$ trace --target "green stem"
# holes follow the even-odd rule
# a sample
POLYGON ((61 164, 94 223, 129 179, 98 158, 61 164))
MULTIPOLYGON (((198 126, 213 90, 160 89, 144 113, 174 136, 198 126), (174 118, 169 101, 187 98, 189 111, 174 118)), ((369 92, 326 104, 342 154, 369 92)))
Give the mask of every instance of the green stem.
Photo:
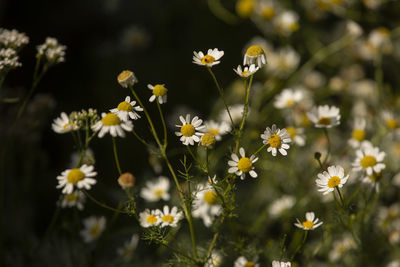
POLYGON ((342 207, 345 208, 345 203, 342 195, 339 188, 337 186, 335 187, 338 193, 339 197, 341 201, 342 207))
POLYGON ((143 144, 148 147, 150 146, 145 140, 138 135, 134 129, 133 128, 132 132, 137 139, 143 144))
POLYGON ((164 134, 164 149, 166 149, 167 145, 167 129, 163 114, 161 107, 161 106, 158 101, 156 101, 160 116, 162 121, 164 134))
POLYGON ((164 241, 164 242, 159 243, 169 249, 175 253, 184 257, 196 263, 198 262, 197 260, 193 258, 188 255, 187 255, 179 250, 172 247, 168 245, 168 243, 164 241))
POLYGON ((304 230, 304 234, 302 242, 298 245, 295 251, 291 257, 290 260, 290 262, 294 262, 293 261, 296 255, 304 245, 306 241, 308 234, 308 230, 304 230))
POLYGON ((52 232, 55 225, 59 216, 61 210, 60 205, 57 205, 57 207, 47 228, 44 235, 44 238, 48 237, 48 235, 52 232))
POLYGON ((122 175, 122 173, 118 157, 117 149, 116 144, 115 138, 113 137, 112 136, 113 150, 114 156, 116 165, 119 175, 122 175))
POLYGON ((330 155, 331 148, 331 144, 327 128, 323 128, 325 136, 326 136, 328 145, 327 153, 325 158, 322 164, 322 166, 325 166, 330 155))
POLYGON ((255 156, 264 148, 268 145, 267 144, 263 144, 255 153, 252 154, 255 156))
POLYGON ((130 214, 130 213, 123 210, 117 209, 116 209, 105 204, 101 202, 96 199, 85 190, 82 190, 83 193, 92 201, 96 204, 104 208, 112 211, 115 212, 121 213, 130 214))

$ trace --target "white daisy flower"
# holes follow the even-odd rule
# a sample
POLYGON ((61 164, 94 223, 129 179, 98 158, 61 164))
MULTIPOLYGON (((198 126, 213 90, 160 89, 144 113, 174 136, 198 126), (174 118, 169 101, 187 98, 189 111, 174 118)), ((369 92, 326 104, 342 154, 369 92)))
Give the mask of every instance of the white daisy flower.
POLYGON ((117 249, 117 253, 125 262, 129 262, 133 257, 134 250, 136 249, 139 239, 139 238, 137 234, 133 234, 130 240, 130 241, 125 242, 123 246, 117 249))
POLYGON ((212 186, 207 183, 197 185, 197 190, 194 197, 192 215, 195 218, 202 218, 203 222, 206 227, 210 227, 211 226, 215 216, 221 215, 222 210, 221 206, 217 200, 217 194, 212 186))
POLYGON ((370 142, 363 142, 360 149, 356 150, 356 158, 352 164, 354 172, 355 171, 365 170, 368 175, 372 175, 374 171, 376 173, 380 173, 387 166, 382 162, 385 156, 385 152, 380 152, 378 147, 373 147, 370 142))
POLYGON ((161 220, 158 214, 157 210, 153 210, 145 209, 145 211, 144 211, 139 214, 139 218, 140 224, 142 227, 147 228, 153 226, 158 226, 161 222, 161 220))
POLYGON ((86 197, 83 192, 79 191, 80 190, 76 190, 71 193, 62 195, 61 198, 60 204, 62 208, 78 207, 76 208, 79 210, 83 210, 86 197))
POLYGON ((183 214, 180 210, 178 213, 178 208, 174 206, 170 211, 170 208, 166 205, 163 207, 163 211, 159 210, 157 210, 159 218, 161 219, 161 227, 165 227, 168 226, 172 227, 176 227, 178 222, 183 218, 183 214))
POLYGON ((259 70, 259 67, 257 67, 253 64, 249 67, 247 66, 243 68, 243 70, 242 71, 242 66, 239 65, 237 68, 238 69, 233 69, 239 76, 243 78, 247 78, 255 73, 259 70))
POLYGON ((160 200, 161 199, 167 202, 170 198, 170 193, 169 195, 168 191, 170 187, 170 182, 168 178, 164 176, 160 176, 156 181, 150 181, 146 182, 146 186, 141 190, 140 195, 144 199, 149 202, 156 202, 160 200))
POLYGON ((274 260, 273 262, 272 260, 272 267, 291 267, 291 263, 289 262, 283 262, 274 260))
POLYGON ((253 261, 247 259, 243 256, 238 257, 234 263, 234 267, 259 267, 259 264, 257 263, 257 259, 253 259, 253 261))
POLYGON ((230 132, 231 130, 231 126, 228 122, 224 121, 223 121, 220 123, 219 123, 212 120, 204 122, 206 128, 202 131, 210 133, 214 135, 216 140, 219 141, 222 139, 222 136, 230 132))
POLYGON ((86 243, 92 242, 100 236, 104 230, 106 225, 106 219, 104 216, 98 217, 92 216, 83 220, 84 228, 80 233, 86 243))
POLYGON ((271 204, 269 208, 269 215, 272 217, 276 217, 280 216, 283 212, 288 210, 292 208, 295 204, 296 203, 296 199, 292 196, 285 195, 280 198, 276 200, 272 203, 271 204))
POLYGON ((255 64, 260 68, 264 65, 268 63, 267 62, 266 56, 264 51, 260 46, 256 45, 252 45, 246 50, 244 58, 243 65, 247 65, 252 66, 250 65, 255 64))
POLYGON ((349 175, 344 176, 344 168, 338 165, 336 166, 331 166, 326 169, 329 171, 324 171, 324 172, 317 175, 319 179, 316 179, 316 183, 319 188, 318 190, 319 192, 323 192, 324 195, 334 191, 336 187, 342 188, 343 186, 347 181, 349 177, 349 175))
POLYGON ((293 32, 298 30, 299 26, 298 22, 299 18, 298 14, 293 11, 283 11, 278 15, 274 18, 273 22, 277 32, 278 32, 282 35, 287 36, 291 35, 293 32))
POLYGON ((356 118, 355 119, 352 133, 352 137, 348 142, 351 147, 356 148, 360 147, 362 141, 364 141, 366 134, 365 128, 366 126, 366 121, 364 118, 358 117, 356 118))
POLYGON ((267 127, 263 134, 261 134, 261 138, 263 139, 263 143, 269 145, 267 152, 271 152, 273 156, 276 156, 278 150, 282 155, 286 156, 287 155, 287 151, 290 147, 289 143, 291 143, 291 140, 290 135, 286 130, 285 128, 283 129, 276 128, 276 126, 274 123, 271 128, 267 127))
POLYGON ((79 127, 75 122, 71 121, 68 115, 64 112, 62 112, 60 117, 56 118, 53 123, 52 126, 53 131, 60 134, 67 133, 73 131, 75 131, 79 129, 79 127))
POLYGON ((295 144, 299 146, 303 146, 305 145, 305 141, 304 130, 303 128, 297 128, 290 126, 285 128, 286 130, 289 134, 291 139, 295 144))
POLYGON ((248 173, 249 173, 252 178, 257 178, 257 173, 253 170, 255 169, 253 165, 258 159, 258 158, 253 155, 249 158, 245 156, 245 151, 242 147, 239 149, 239 153, 241 157, 240 160, 237 155, 232 153, 231 156, 232 160, 228 161, 228 165, 231 167, 228 170, 229 173, 234 173, 239 176, 243 181, 247 172, 248 173))
POLYGON ((144 109, 139 106, 135 106, 136 102, 137 101, 130 101, 130 96, 127 96, 124 101, 120 103, 117 107, 117 108, 112 109, 109 111, 117 115, 121 120, 125 122, 129 120, 129 116, 132 120, 136 120, 142 117, 135 111, 144 111, 142 110, 144 109))
POLYGON ((292 107, 303 99, 303 92, 300 90, 295 90, 287 88, 286 88, 278 95, 277 95, 275 99, 274 106, 279 109, 287 108, 291 108, 292 107))
POLYGON ((224 51, 220 51, 216 48, 214 49, 208 49, 207 53, 205 56, 201 51, 197 53, 197 52, 194 51, 193 54, 194 54, 192 63, 203 66, 211 67, 220 63, 219 59, 224 55, 224 51))
POLYGON ((132 71, 126 70, 124 70, 118 75, 117 80, 120 85, 125 88, 129 87, 127 86, 132 86, 136 83, 138 82, 138 81, 135 75, 132 71))
MULTIPOLYGON (((244 105, 242 104, 235 104, 237 105, 230 106, 228 107, 234 124, 236 124, 240 122, 243 116, 244 109, 244 105)), ((230 124, 231 123, 228 112, 227 113, 226 109, 223 109, 220 115, 220 120, 226 122, 230 124)), ((250 113, 250 107, 249 110, 247 114, 247 117, 250 113)))
POLYGON ((391 112, 387 110, 383 110, 385 111, 382 111, 381 116, 384 121, 386 125, 390 130, 394 130, 400 126, 400 124, 396 118, 395 117, 394 113, 391 112))
POLYGON ((83 188, 90 191, 91 186, 97 183, 96 179, 90 178, 97 175, 97 172, 93 171, 94 169, 93 165, 89 165, 83 164, 80 168, 68 169, 62 172, 60 176, 57 177, 59 183, 56 188, 63 188, 62 193, 65 194, 71 194, 75 187, 79 189, 83 188))
POLYGON ((370 175, 366 175, 363 179, 362 182, 368 184, 375 188, 376 192, 379 192, 380 190, 380 183, 379 183, 382 178, 382 173, 378 173, 374 172, 370 175))
POLYGON ((201 131, 206 127, 202 125, 203 121, 196 116, 191 120, 190 119, 191 115, 187 113, 186 118, 186 119, 182 116, 179 117, 180 121, 181 121, 182 125, 177 125, 175 126, 180 128, 180 131, 174 133, 178 136, 180 136, 180 141, 182 141, 183 145, 194 145, 194 142, 200 142, 200 137, 204 134, 199 131, 201 131))
POLYGON ((129 132, 133 130, 133 125, 131 121, 121 121, 120 117, 117 115, 113 113, 102 113, 102 119, 92 126, 92 130, 96 132, 99 131, 98 137, 101 138, 108 132, 114 137, 120 136, 121 137, 125 137, 125 133, 124 130, 129 132))
POLYGON ((320 220, 317 218, 315 218, 315 216, 314 212, 307 212, 306 215, 306 221, 300 222, 296 217, 297 223, 294 224, 295 226, 304 230, 313 230, 323 224, 323 222, 317 222, 320 220))
POLYGON ((331 128, 331 127, 339 125, 341 116, 340 115, 340 111, 337 107, 333 106, 329 107, 328 105, 326 105, 322 106, 314 107, 312 111, 307 113, 308 118, 314 123, 315 127, 320 128, 331 128))
POLYGON ((221 266, 223 259, 223 257, 221 253, 214 251, 213 251, 210 256, 210 257, 204 265, 204 267, 216 267, 221 266))
POLYGON ((154 100, 158 99, 159 104, 162 104, 167 102, 167 91, 168 91, 164 84, 158 84, 154 85, 148 84, 147 87, 151 90, 153 94, 152 95, 149 99, 149 102, 153 102, 154 100))

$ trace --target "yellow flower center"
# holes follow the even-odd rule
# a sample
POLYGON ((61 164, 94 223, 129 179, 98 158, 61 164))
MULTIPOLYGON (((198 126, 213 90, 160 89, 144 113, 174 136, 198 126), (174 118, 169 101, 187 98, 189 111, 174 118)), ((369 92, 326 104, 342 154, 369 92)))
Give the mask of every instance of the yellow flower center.
POLYGON ((117 78, 119 82, 123 82, 130 78, 133 74, 131 71, 125 70, 123 71, 119 74, 117 78))
POLYGON ((109 112, 106 116, 101 119, 102 123, 106 126, 110 126, 119 125, 121 122, 119 118, 116 114, 110 113, 109 112))
POLYGON ((214 57, 209 55, 205 55, 201 60, 202 64, 212 64, 215 60, 215 58, 214 57))
POLYGON ((186 124, 181 127, 181 132, 183 136, 188 137, 193 136, 195 133, 195 127, 193 125, 189 124, 186 124))
POLYGON ((239 16, 246 18, 250 16, 253 11, 255 4, 254 0, 239 0, 236 4, 236 10, 239 16))
POLYGON ((275 15, 275 9, 272 7, 264 7, 261 12, 261 16, 265 19, 268 20, 274 17, 275 15))
POLYGON ((318 121, 317 123, 321 125, 330 125, 331 123, 331 118, 327 117, 321 117, 318 121))
POLYGON ((387 121, 386 119, 386 124, 388 128, 392 129, 396 129, 399 125, 397 121, 394 119, 388 119, 387 121))
POLYGON ((170 215, 166 215, 162 217, 162 221, 167 223, 172 224, 174 220, 174 217, 170 215))
POLYGON ((293 100, 286 100, 285 105, 287 106, 285 107, 289 107, 293 106, 294 102, 293 100))
POLYGON ((213 128, 209 129, 208 128, 208 132, 216 136, 217 135, 219 134, 219 129, 213 128))
POLYGON ((201 140, 201 144, 204 146, 209 146, 214 144, 215 142, 215 136, 213 134, 209 133, 205 133, 202 137, 201 140))
POLYGON ((67 179, 68 183, 75 184, 79 182, 80 180, 84 179, 85 175, 80 169, 75 168, 75 169, 70 170, 70 172, 68 174, 67 179))
POLYGON ((118 105, 117 109, 121 111, 125 111, 129 112, 133 110, 133 108, 131 104, 128 102, 124 101, 122 102, 118 105))
POLYGON ((73 126, 76 124, 74 123, 70 122, 63 125, 63 130, 67 130, 68 127, 73 126))
POLYGON ((367 177, 372 181, 375 182, 379 182, 381 180, 382 176, 382 174, 380 173, 373 172, 373 174, 367 177))
POLYGON ((243 172, 248 172, 250 171, 252 167, 252 163, 248 157, 242 157, 239 161, 237 165, 238 169, 243 172))
POLYGON ((260 46, 256 45, 252 45, 254 46, 251 46, 247 49, 246 54, 247 55, 251 57, 255 57, 260 56, 265 54, 263 50, 260 46))
POLYGON ((148 215, 146 219, 146 222, 151 224, 155 224, 157 221, 157 217, 153 215, 148 215))
POLYGON ((93 236, 98 236, 100 231, 100 227, 97 225, 93 226, 90 230, 90 235, 93 236))
POLYGON ((77 200, 78 199, 78 195, 74 193, 72 193, 67 195, 66 194, 65 198, 67 202, 72 202, 77 200))
POLYGON ((365 139, 366 134, 364 130, 360 129, 355 129, 354 131, 353 129, 352 136, 352 137, 358 141, 361 141, 365 139))
POLYGON ((156 96, 163 96, 165 95, 167 90, 166 89, 163 85, 160 85, 158 84, 154 86, 153 90, 153 94, 156 96))
POLYGON ((306 220, 308 221, 303 221, 302 223, 303 227, 307 229, 311 229, 314 225, 314 223, 310 221, 306 220))
POLYGON ((250 71, 242 71, 242 73, 240 73, 244 76, 247 76, 249 72, 250 71))
POLYGON ((297 23, 292 23, 291 25, 290 23, 289 29, 294 32, 295 31, 297 31, 299 27, 299 24, 297 23))
POLYGON ((333 188, 339 185, 341 181, 341 180, 338 176, 334 176, 330 178, 328 182, 328 186, 329 188, 333 188))
POLYGON ((372 156, 367 155, 363 157, 360 162, 361 166, 365 169, 369 167, 370 167, 374 166, 377 162, 376 158, 373 156, 372 156))
POLYGON ((254 262, 250 261, 249 261, 243 266, 246 267, 255 267, 256 266, 254 262))
POLYGON ((163 195, 164 194, 164 190, 160 189, 159 189, 155 191, 154 190, 154 195, 158 196, 159 197, 163 195))
POLYGON ((297 132, 295 128, 293 127, 287 127, 286 130, 290 135, 291 138, 295 137, 297 134, 297 132))
POLYGON ((204 200, 207 204, 212 205, 216 203, 217 197, 216 192, 213 190, 209 190, 211 191, 207 191, 204 195, 204 200))
POLYGON ((270 146, 271 147, 276 148, 280 146, 281 142, 281 140, 280 136, 276 134, 272 134, 270 138, 269 137, 268 142, 270 146))

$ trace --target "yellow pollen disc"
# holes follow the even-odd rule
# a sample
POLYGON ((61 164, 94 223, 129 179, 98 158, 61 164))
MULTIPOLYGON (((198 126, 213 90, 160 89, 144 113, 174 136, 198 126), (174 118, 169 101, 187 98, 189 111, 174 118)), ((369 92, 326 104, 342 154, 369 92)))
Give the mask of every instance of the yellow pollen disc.
POLYGON ((239 161, 237 165, 238 169, 243 172, 248 172, 250 171, 252 167, 252 163, 248 157, 242 157, 239 161))
POLYGON ((325 117, 321 117, 318 121, 317 123, 321 125, 330 125, 331 123, 331 118, 325 117))
POLYGON ((188 137, 193 136, 195 133, 195 127, 193 125, 189 124, 186 124, 181 127, 181 132, 183 136, 188 137))
POLYGON ((285 107, 289 107, 293 106, 294 102, 291 100, 286 100, 285 105, 287 106, 285 107))
POLYGON ((314 223, 310 221, 307 220, 307 221, 302 222, 303 227, 307 229, 311 229, 314 225, 314 223))
POLYGON ((119 82, 123 82, 130 78, 133 74, 131 71, 125 70, 123 71, 119 74, 117 78, 119 82))
POLYGON ((68 183, 75 184, 79 182, 80 180, 84 179, 85 175, 81 170, 76 168, 77 169, 72 169, 68 174, 67 179, 68 183))
POLYGON ((153 95, 158 96, 163 96, 165 95, 167 90, 166 89, 163 85, 160 85, 158 84, 154 86, 153 91, 153 95))
POLYGON ((295 137, 297 133, 296 129, 293 127, 287 127, 286 130, 290 135, 291 138, 295 137))
POLYGON ((273 7, 267 7, 263 8, 261 12, 261 16, 265 19, 268 20, 274 17, 275 15, 275 11, 273 7))
POLYGON ((164 190, 160 189, 157 190, 153 193, 157 196, 162 196, 164 194, 164 190))
POLYGON ((219 134, 219 129, 215 129, 211 128, 212 129, 208 129, 208 132, 216 136, 217 135, 219 134))
POLYGON ((254 0, 238 0, 236 4, 236 10, 239 16, 245 18, 249 17, 252 13, 254 8, 255 3, 254 0))
POLYGON ((119 125, 121 122, 119 118, 116 114, 110 113, 109 112, 106 116, 101 119, 103 125, 108 126, 119 125))
POLYGON ((121 111, 126 111, 128 112, 133 111, 133 107, 132 106, 129 102, 124 101, 122 102, 118 105, 117 109, 121 111))
POLYGON ((209 133, 205 133, 201 138, 201 144, 204 146, 209 146, 214 144, 215 142, 215 136, 213 134, 209 133))
POLYGON ((215 204, 217 199, 217 195, 216 195, 215 191, 211 190, 209 191, 207 191, 204 195, 204 200, 207 204, 211 205, 215 204))
POLYGON ((93 226, 90 230, 90 235, 92 236, 96 236, 98 235, 100 231, 100 227, 97 225, 93 226))
POLYGON ((268 142, 270 146, 270 147, 275 148, 279 147, 281 143, 281 139, 279 135, 275 134, 272 134, 270 138, 269 137, 268 142))
POLYGON ((215 58, 214 57, 209 55, 205 55, 201 60, 202 64, 212 64, 215 60, 215 58))
POLYGON ((396 129, 399 125, 397 121, 393 119, 388 119, 387 121, 386 119, 386 124, 388 128, 392 129, 396 129))
POLYGON ((162 221, 165 222, 170 223, 168 224, 172 224, 174 220, 174 217, 170 215, 166 215, 162 217, 162 221))
POLYGON ((260 56, 265 54, 263 50, 260 46, 256 45, 252 45, 254 46, 251 46, 247 49, 246 54, 247 56, 254 57, 260 56))
POLYGON ((354 131, 353 129, 352 136, 352 137, 358 141, 363 141, 365 138, 366 134, 364 130, 360 129, 355 129, 354 131))
POLYGON ((148 215, 146 221, 147 223, 154 224, 157 222, 157 217, 153 215, 148 215))
POLYGON ((373 174, 367 177, 372 181, 375 182, 379 182, 380 179, 381 181, 382 175, 383 174, 379 173, 373 172, 373 174))
POLYGON ((290 30, 294 32, 295 31, 297 31, 299 27, 299 24, 297 23, 292 23, 289 28, 290 28, 290 30))
POLYGON ((254 262, 250 261, 248 262, 243 266, 246 267, 255 267, 256 266, 254 262))
POLYGON ((376 158, 373 156, 372 156, 367 155, 363 157, 360 162, 361 166, 365 169, 369 167, 370 167, 374 166, 377 162, 376 158))
POLYGON ((241 73, 243 76, 247 76, 249 72, 250 71, 244 71, 241 73))
POLYGON ((66 129, 70 126, 73 126, 75 124, 71 122, 69 123, 67 123, 63 125, 63 130, 68 130, 66 129))
POLYGON ((67 202, 72 202, 77 200, 78 198, 77 194, 73 193, 66 195, 65 199, 66 199, 67 202))
POLYGON ((330 178, 328 182, 328 186, 329 188, 333 188, 339 185, 341 181, 341 180, 338 176, 334 176, 330 178))

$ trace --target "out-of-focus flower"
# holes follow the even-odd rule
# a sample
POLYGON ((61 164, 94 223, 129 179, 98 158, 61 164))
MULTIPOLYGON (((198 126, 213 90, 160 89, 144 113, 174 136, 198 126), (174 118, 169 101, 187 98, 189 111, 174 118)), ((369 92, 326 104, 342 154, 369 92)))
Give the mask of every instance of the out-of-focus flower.
MULTIPOLYGON (((236 124, 240 122, 243 116, 244 106, 243 104, 235 104, 237 105, 230 106, 228 107, 232 118, 234 124, 235 123, 236 124)), ((228 123, 229 125, 231 122, 228 113, 226 110, 227 109, 223 109, 220 115, 220 120, 228 123)), ((250 111, 246 114, 249 115, 250 111)))
POLYGON ((56 118, 53 123, 52 126, 53 131, 60 134, 69 133, 67 132, 75 131, 79 129, 79 127, 75 121, 70 120, 69 116, 64 112, 62 112, 60 116, 61 117, 56 118))
POLYGON ((352 249, 356 248, 356 244, 354 240, 351 236, 347 235, 345 235, 342 239, 334 241, 333 245, 333 249, 331 250, 330 251, 329 255, 329 259, 334 262, 336 262, 340 260, 343 256, 343 254, 352 249))
POLYGON ((165 227, 168 226, 172 227, 176 227, 178 222, 180 221, 183 216, 183 214, 180 210, 178 213, 178 208, 174 206, 170 211, 170 209, 166 204, 163 208, 163 211, 159 210, 156 211, 158 211, 158 215, 161 220, 161 227, 165 227))
POLYGON ((223 121, 220 123, 211 120, 209 121, 205 121, 205 127, 203 131, 206 132, 210 133, 214 135, 216 140, 219 141, 223 138, 221 137, 231 131, 231 127, 230 124, 225 121, 223 121))
POLYGON ((239 259, 238 257, 234 263, 234 267, 259 267, 259 264, 257 263, 257 259, 249 260, 245 257, 244 256, 240 256, 239 259))
POLYGON ((289 133, 290 137, 290 138, 294 143, 295 144, 299 146, 303 146, 305 145, 305 141, 304 130, 303 128, 297 128, 290 126, 289 126, 285 128, 288 133, 289 133))
POLYGON ((281 78, 285 78, 295 70, 298 66, 300 62, 300 55, 291 47, 287 46, 279 49, 270 53, 268 59, 268 64, 266 68, 266 72, 271 75, 281 78))
POLYGON ((155 202, 160 200, 161 199, 165 200, 163 201, 168 201, 170 198, 168 191, 170 187, 170 183, 167 177, 161 176, 155 181, 150 181, 146 182, 146 186, 141 190, 140 195, 144 199, 149 202, 155 202))
POLYGON ((0 28, 0 46, 4 46, 6 48, 11 48, 17 50, 29 43, 29 37, 24 34, 25 33, 20 33, 16 30, 15 29, 11 30, 0 28))
POLYGON ((127 172, 125 173, 123 173, 119 176, 118 181, 119 185, 123 188, 121 189, 127 189, 133 187, 135 182, 135 178, 131 173, 127 172))
POLYGON ((158 211, 156 210, 152 210, 146 209, 146 210, 140 213, 139 216, 140 225, 145 228, 151 227, 154 226, 158 226, 161 222, 161 220, 159 216, 158 215, 158 211))
POLYGON ((272 267, 291 267, 291 263, 290 262, 286 262, 278 261, 274 260, 273 262, 272 260, 272 267))
POLYGON ((204 267, 217 267, 221 266, 223 259, 221 253, 214 251, 213 250, 210 256, 210 257, 204 265, 204 267))
POLYGON ((79 210, 83 210, 84 208, 84 203, 86 198, 83 192, 79 191, 80 190, 76 190, 69 194, 65 194, 61 196, 61 200, 60 204, 62 208, 78 207, 76 208, 79 210))
POLYGON ((117 252, 120 257, 126 262, 129 262, 133 257, 134 250, 135 250, 139 241, 139 237, 137 234, 133 234, 130 240, 130 241, 125 242, 123 246, 117 249, 117 252))
POLYGON ((294 90, 289 88, 285 88, 279 95, 277 95, 275 99, 274 106, 279 109, 287 108, 291 108, 303 99, 303 95, 302 91, 298 90, 294 90))
POLYGON ((92 242, 100 236, 104 230, 106 225, 106 219, 104 216, 98 217, 92 216, 83 220, 84 228, 80 233, 86 243, 92 242))
POLYGON ((352 138, 347 142, 354 148, 358 148, 361 144, 361 142, 365 140, 366 134, 365 129, 366 125, 366 121, 365 118, 357 117, 356 119, 355 117, 354 124, 352 134, 352 138))
POLYGON ((236 11, 239 16, 243 18, 247 18, 250 17, 253 12, 255 5, 256 4, 254 0, 237 0, 236 5, 236 11))
POLYGON ((59 44, 57 39, 49 37, 47 37, 44 44, 37 46, 37 56, 38 58, 45 57, 46 60, 51 64, 55 64, 60 63, 65 61, 65 54, 66 46, 59 44))
POLYGON ((341 116, 340 115, 340 111, 337 107, 325 105, 323 106, 314 107, 312 111, 307 113, 308 118, 314 123, 315 127, 320 128, 331 128, 331 127, 339 125, 341 116))
POLYGON ((269 208, 269 212, 270 216, 275 217, 277 217, 283 213, 283 212, 292 208, 296 202, 296 199, 292 196, 285 195, 280 198, 276 200, 272 203, 271 204, 269 208))
POLYGON ((291 34, 299 29, 299 22, 298 24, 299 17, 297 13, 293 11, 289 10, 285 10, 287 11, 284 11, 279 14, 274 18, 273 23, 277 32, 282 35, 287 36, 291 35, 291 34))
POLYGON ((383 110, 385 111, 382 111, 381 116, 384 122, 389 130, 393 130, 397 129, 400 125, 400 124, 396 118, 396 116, 391 112, 387 110, 383 110))
POLYGON ((21 66, 23 65, 18 61, 20 59, 19 58, 15 50, 10 48, 1 48, 0 51, 0 75, 2 72, 4 73, 21 66))
POLYGON ((197 218, 202 218, 203 222, 206 227, 210 227, 211 226, 215 216, 220 215, 222 211, 222 207, 217 200, 217 194, 212 186, 209 183, 199 184, 196 191, 193 203, 192 217, 197 218))

